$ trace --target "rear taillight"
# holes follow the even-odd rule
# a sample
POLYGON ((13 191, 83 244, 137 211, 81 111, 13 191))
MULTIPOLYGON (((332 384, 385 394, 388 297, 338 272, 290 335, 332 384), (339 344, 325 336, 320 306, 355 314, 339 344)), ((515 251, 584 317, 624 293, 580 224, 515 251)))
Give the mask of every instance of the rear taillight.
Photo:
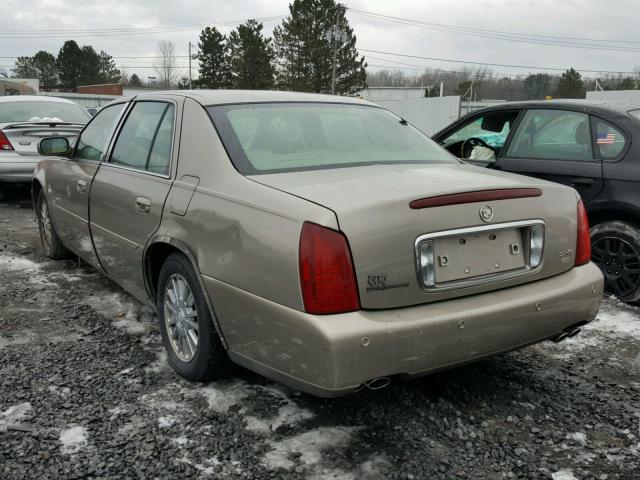
POLYGON ((0 131, 0 150, 13 150, 13 148, 11 144, 6 136, 3 131, 0 131))
POLYGON ((591 255, 591 244, 589 224, 587 213, 582 200, 579 200, 577 208, 577 238, 575 264, 576 266, 585 264, 590 261, 591 255))
POLYGON ((302 229, 299 247, 299 265, 301 288, 305 311, 312 314, 330 314, 343 313, 358 310, 360 305, 354 268, 347 239, 342 233, 311 223, 305 222, 302 229))

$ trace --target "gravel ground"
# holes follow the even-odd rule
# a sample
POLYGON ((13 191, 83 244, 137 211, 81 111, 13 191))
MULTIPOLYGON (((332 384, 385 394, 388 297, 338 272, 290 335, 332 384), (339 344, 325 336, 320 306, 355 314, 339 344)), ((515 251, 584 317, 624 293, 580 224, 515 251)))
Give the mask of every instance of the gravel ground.
POLYGON ((324 400, 293 392, 244 370, 227 380, 203 385, 182 380, 167 365, 155 317, 125 292, 90 268, 71 262, 50 262, 41 256, 36 224, 27 192, 14 189, 0 193, 0 477, 4 480, 28 478, 130 478, 424 479, 453 478, 640 479, 640 310, 607 299, 598 319, 576 338, 559 344, 545 344, 411 382, 395 383, 381 391, 364 391, 342 399, 324 400))

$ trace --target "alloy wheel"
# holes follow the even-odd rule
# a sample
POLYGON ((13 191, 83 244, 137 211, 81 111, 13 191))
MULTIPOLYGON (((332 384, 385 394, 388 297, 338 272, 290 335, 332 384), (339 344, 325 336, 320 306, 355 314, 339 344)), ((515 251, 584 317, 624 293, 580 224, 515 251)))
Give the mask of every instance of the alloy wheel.
POLYGON ((48 211, 47 203, 43 200, 41 203, 40 215, 41 217, 41 231, 43 240, 45 244, 46 249, 49 250, 51 249, 52 241, 52 226, 48 211))
POLYGON ((634 292, 640 283, 640 256, 630 243, 618 237, 605 237, 594 242, 592 246, 592 261, 599 266, 605 277, 605 291, 618 297, 622 298, 634 292))
POLYGON ((170 276, 165 285, 164 294, 164 316, 168 337, 173 350, 180 360, 184 362, 190 362, 196 354, 199 341, 198 314, 193 294, 186 279, 179 274, 175 273, 170 276))

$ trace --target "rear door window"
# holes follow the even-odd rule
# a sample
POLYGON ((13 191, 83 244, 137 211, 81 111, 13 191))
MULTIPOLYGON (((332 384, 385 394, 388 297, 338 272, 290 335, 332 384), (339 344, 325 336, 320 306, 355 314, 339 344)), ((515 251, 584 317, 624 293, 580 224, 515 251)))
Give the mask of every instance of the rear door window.
POLYGON ((142 101, 136 103, 129 114, 120 132, 111 156, 110 163, 138 170, 143 170, 166 175, 168 172, 173 135, 174 108, 173 104, 164 102, 142 101))
POLYGON ((539 110, 535 109, 527 112, 507 151, 506 157, 580 161, 593 161, 592 141, 589 117, 586 113, 558 110, 539 110))
POLYGON ((622 152, 626 143, 626 139, 623 133, 618 129, 612 125, 599 119, 596 122, 596 147, 601 158, 604 159, 616 159, 622 152))
POLYGON ((78 159, 97 161, 101 161, 108 142, 113 132, 116 123, 125 105, 125 103, 113 105, 104 108, 96 115, 82 132, 77 142, 74 157, 78 159))

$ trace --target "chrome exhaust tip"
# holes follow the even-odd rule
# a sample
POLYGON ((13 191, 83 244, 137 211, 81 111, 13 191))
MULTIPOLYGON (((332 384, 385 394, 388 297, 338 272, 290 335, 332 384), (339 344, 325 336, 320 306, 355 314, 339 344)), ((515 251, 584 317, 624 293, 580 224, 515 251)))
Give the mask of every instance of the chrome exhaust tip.
POLYGON ((364 385, 367 389, 372 390, 378 390, 382 389, 386 387, 391 383, 391 379, 387 377, 382 377, 374 379, 373 379, 364 383, 364 385))
POLYGON ((558 343, 568 338, 570 338, 574 337, 580 333, 581 332, 581 328, 576 326, 571 326, 573 327, 569 327, 556 337, 552 340, 556 343, 558 343))

